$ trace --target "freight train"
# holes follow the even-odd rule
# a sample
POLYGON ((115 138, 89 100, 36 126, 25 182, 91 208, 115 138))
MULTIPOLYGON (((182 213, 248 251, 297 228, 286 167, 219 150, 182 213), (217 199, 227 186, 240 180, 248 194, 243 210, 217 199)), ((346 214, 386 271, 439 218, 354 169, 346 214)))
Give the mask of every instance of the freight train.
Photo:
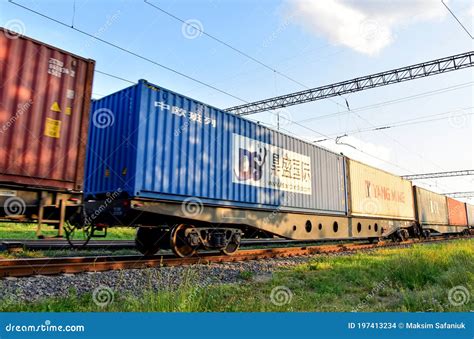
POLYGON ((137 227, 136 246, 143 254, 151 255, 162 249, 171 249, 179 257, 191 256, 201 249, 219 250, 230 255, 238 250, 242 238, 275 237, 298 240, 332 240, 367 239, 373 241, 386 238, 401 242, 411 237, 428 237, 432 234, 463 234, 474 226, 474 206, 413 186, 410 181, 216 108, 143 80, 134 85, 97 100, 90 100, 94 62, 26 37, 12 36, 4 30, 0 36, 0 122, 2 126, 0 141, 0 199, 2 219, 38 223, 38 236, 43 224, 56 224, 60 237, 64 228, 69 239, 78 231, 87 238, 104 235, 109 227, 128 226, 137 227))

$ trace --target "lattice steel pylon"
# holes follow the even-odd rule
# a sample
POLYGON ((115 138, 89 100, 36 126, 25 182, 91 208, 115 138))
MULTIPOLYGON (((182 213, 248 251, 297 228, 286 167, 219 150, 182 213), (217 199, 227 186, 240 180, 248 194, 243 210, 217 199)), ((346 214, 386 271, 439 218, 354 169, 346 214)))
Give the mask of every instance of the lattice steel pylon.
POLYGON ((328 85, 253 102, 228 108, 226 111, 239 115, 248 115, 271 110, 328 98, 369 89, 420 78, 444 73, 474 66, 474 50, 469 52, 404 67, 378 73, 328 85))

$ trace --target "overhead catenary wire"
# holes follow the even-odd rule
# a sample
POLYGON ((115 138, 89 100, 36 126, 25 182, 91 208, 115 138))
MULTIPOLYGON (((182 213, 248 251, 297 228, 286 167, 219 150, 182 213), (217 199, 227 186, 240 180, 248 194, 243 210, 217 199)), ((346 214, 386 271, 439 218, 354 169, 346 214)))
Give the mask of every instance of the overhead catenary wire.
MULTIPOLYGON (((415 173, 394 163, 373 155, 362 150, 352 145, 339 142, 335 144, 346 146, 352 148, 357 151, 375 159, 396 167, 410 173, 415 173)), ((321 136, 328 138, 327 140, 333 140, 336 138, 332 138, 320 132, 308 127, 305 125, 300 123, 284 117, 284 119, 292 123, 308 130, 321 136)), ((306 141, 310 143, 315 144, 316 142, 300 136, 284 128, 280 128, 280 130, 288 134, 301 139, 306 139, 306 141)), ((99 73, 119 79, 123 81, 126 81, 134 84, 135 82, 101 71, 98 71, 99 73)), ((272 128, 278 127, 278 125, 269 124, 258 121, 247 116, 246 119, 265 125, 272 128)), ((279 118, 278 113, 271 111, 267 113, 269 113, 279 118)))
POLYGON ((461 117, 468 117, 474 115, 474 112, 468 113, 452 114, 458 112, 462 112, 474 108, 474 106, 469 107, 451 111, 427 115, 411 119, 402 120, 394 122, 387 124, 379 125, 375 125, 369 128, 361 129, 357 129, 344 132, 333 133, 329 134, 331 138, 329 139, 321 139, 316 141, 318 142, 335 139, 337 137, 342 135, 346 136, 350 135, 382 130, 390 129, 394 128, 426 123, 449 119, 455 119, 461 117), (438 116, 449 114, 451 114, 447 117, 440 117, 438 116), (427 119, 433 117, 437 117, 439 118, 427 119))
POLYGON ((441 2, 446 8, 458 23, 464 30, 469 36, 472 39, 474 39, 474 37, 458 18, 454 13, 446 4, 443 0, 441 0, 441 2))
POLYGON ((247 104, 243 104, 225 109, 238 115, 244 115, 255 114, 261 112, 325 99, 342 95, 385 86, 402 82, 445 73, 463 69, 470 67, 474 67, 474 51, 468 51, 468 52, 414 64, 407 66, 389 70, 326 85, 261 100, 247 104))
POLYGON ((211 39, 223 45, 250 60, 285 78, 303 87, 308 87, 296 79, 295 79, 279 71, 273 67, 263 62, 243 51, 233 46, 229 43, 224 41, 216 36, 209 33, 197 25, 189 22, 185 20, 166 10, 146 0, 143 1, 150 6, 187 26, 192 28, 211 39))
POLYGON ((298 122, 302 123, 329 118, 336 116, 349 114, 382 107, 407 101, 414 100, 434 95, 453 91, 470 87, 474 84, 474 80, 469 82, 463 83, 433 90, 399 98, 373 104, 355 108, 348 110, 340 111, 326 114, 315 117, 299 120, 298 122))
MULTIPOLYGON (((150 6, 187 26, 187 27, 191 27, 202 34, 234 51, 252 61, 260 65, 278 75, 306 89, 310 89, 310 87, 297 80, 267 64, 259 60, 245 52, 237 48, 217 37, 207 32, 202 28, 195 24, 188 22, 172 13, 146 0, 143 1, 150 6)), ((339 103, 331 98, 328 99, 340 107, 345 107, 339 103)), ((344 99, 348 106, 347 99, 344 99)))
POLYGON ((155 65, 166 70, 176 74, 182 77, 197 83, 214 90, 245 103, 249 102, 239 97, 205 82, 174 69, 168 66, 162 64, 147 57, 141 55, 135 52, 125 48, 89 33, 80 29, 71 26, 61 21, 51 17, 45 14, 11 0, 9 0, 10 3, 42 17, 61 25, 69 28, 94 39, 117 49, 155 65))
MULTIPOLYGON (((105 44, 115 48, 136 57, 162 68, 181 76, 185 78, 222 93, 233 98, 246 103, 249 102, 232 94, 188 75, 143 56, 137 53, 89 33, 74 27, 72 27, 61 21, 23 5, 17 3, 12 0, 9 0, 10 3, 56 23, 74 30, 82 34, 90 37, 105 44)), ((370 154, 355 147, 356 150, 369 156, 392 165, 405 171, 413 173, 396 164, 370 154)), ((322 136, 328 137, 326 135, 313 129, 309 129, 308 127, 297 122, 293 123, 307 129, 322 136)), ((136 83, 126 79, 108 74, 105 72, 100 71, 99 73, 132 83, 136 83)), ((304 85, 300 83, 301 86, 308 87, 304 85)), ((344 107, 342 104, 336 103, 337 104, 344 107)))
POLYGON ((138 83, 136 81, 132 81, 116 75, 96 69, 95 68, 95 72, 99 73, 100 74, 104 75, 120 80, 129 83, 134 84, 138 83))

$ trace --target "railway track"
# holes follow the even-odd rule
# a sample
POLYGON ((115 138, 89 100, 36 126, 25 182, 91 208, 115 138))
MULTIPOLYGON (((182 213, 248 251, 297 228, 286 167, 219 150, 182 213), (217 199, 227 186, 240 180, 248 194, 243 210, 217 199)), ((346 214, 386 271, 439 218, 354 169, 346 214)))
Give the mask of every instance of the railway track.
MULTIPOLYGON (((36 239, 32 240, 4 239, 0 241, 0 250, 40 250, 67 250, 71 248, 67 240, 59 239, 44 239, 40 240, 36 239)), ((135 249, 135 240, 91 240, 83 249, 87 250, 104 249, 116 250, 121 249, 135 249)), ((275 244, 290 245, 310 243, 315 243, 315 241, 302 241, 282 239, 274 238, 276 239, 265 239, 247 239, 242 241, 241 247, 245 247, 258 246, 268 244, 275 244)))
POLYGON ((82 257, 29 258, 0 260, 0 277, 23 277, 35 275, 53 275, 57 274, 89 272, 98 272, 112 270, 149 268, 153 267, 176 266, 242 261, 318 254, 351 252, 404 245, 422 244, 452 240, 472 238, 473 234, 465 237, 435 238, 421 241, 417 240, 409 240, 403 243, 391 242, 381 242, 373 244, 365 243, 354 243, 296 247, 257 249, 242 250, 231 256, 212 253, 205 253, 199 256, 187 258, 178 258, 171 255, 163 255, 148 257, 135 255, 117 256, 82 257))

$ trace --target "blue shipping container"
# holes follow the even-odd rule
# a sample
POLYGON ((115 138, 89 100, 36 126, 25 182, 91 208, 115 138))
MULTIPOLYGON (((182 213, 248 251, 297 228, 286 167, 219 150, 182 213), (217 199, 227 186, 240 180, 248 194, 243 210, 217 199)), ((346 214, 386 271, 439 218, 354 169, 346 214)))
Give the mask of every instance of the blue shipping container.
POLYGON ((137 84, 93 102, 90 123, 85 188, 86 197, 121 190, 131 197, 181 201, 189 197, 200 198, 204 204, 251 208, 292 210, 333 214, 345 214, 347 207, 344 157, 319 147, 210 106, 142 80, 137 84))

